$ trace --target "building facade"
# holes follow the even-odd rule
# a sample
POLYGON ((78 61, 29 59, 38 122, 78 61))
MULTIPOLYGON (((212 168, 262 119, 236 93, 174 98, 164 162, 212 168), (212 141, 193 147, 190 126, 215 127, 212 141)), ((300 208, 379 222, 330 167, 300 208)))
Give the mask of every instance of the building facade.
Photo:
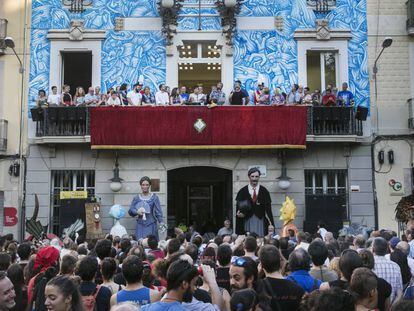
POLYGON ((371 91, 373 146, 373 161, 375 165, 375 190, 378 203, 378 209, 379 227, 392 229, 396 231, 402 229, 395 220, 395 208, 402 197, 410 195, 413 188, 413 159, 412 150, 413 146, 412 106, 411 100, 413 96, 413 51, 414 43, 412 35, 413 19, 413 1, 374 1, 367 1, 369 67, 371 91), (374 63, 382 48, 382 43, 387 37, 391 37, 394 41, 390 47, 385 49, 377 63, 378 71, 375 79, 373 72, 374 63), (393 187, 394 182, 400 183, 401 187, 393 187), (384 161, 380 160, 384 154, 384 161))
MULTIPOLYGON (((171 12, 166 0, 163 8, 155 1, 77 1, 39 0, 32 3, 30 53, 29 108, 33 108, 39 90, 69 84, 73 88, 79 86, 100 86, 103 93, 124 83, 133 84, 138 81, 156 91, 159 84, 165 83, 171 87, 185 85, 189 88, 201 83, 206 90, 219 81, 224 82, 224 91, 229 94, 238 79, 251 95, 261 81, 273 90, 277 87, 288 94, 292 84, 296 83, 323 91, 329 84, 339 87, 346 81, 354 95, 356 105, 368 108, 370 104, 368 56, 367 6, 365 1, 349 0, 328 1, 326 8, 318 1, 261 1, 255 0, 218 2, 205 0, 178 2, 171 12), (237 6, 225 9, 232 2, 237 6), (84 6, 72 7, 81 2, 84 6)), ((321 127, 320 110, 309 108, 306 150, 296 149, 201 148, 197 150, 177 147, 172 149, 152 148, 145 150, 134 148, 91 149, 91 138, 88 126, 78 131, 49 132, 39 131, 40 122, 29 118, 28 126, 29 140, 26 187, 27 218, 33 214, 36 193, 40 203, 38 219, 52 231, 58 233, 62 230, 60 214, 65 207, 59 197, 61 190, 85 190, 101 202, 102 227, 106 233, 114 223, 108 212, 113 203, 127 207, 139 189, 138 180, 146 174, 158 182, 156 189, 169 227, 196 222, 203 232, 220 227, 224 218, 235 218, 235 197, 238 190, 248 182, 247 169, 259 165, 265 174, 260 181, 270 190, 275 223, 280 229, 279 210, 286 195, 294 199, 298 209, 296 226, 314 231, 317 220, 325 220, 332 231, 349 222, 375 226, 377 213, 374 204, 370 121, 355 121, 355 109, 346 110, 350 117, 342 117, 334 127, 321 127), (119 175, 124 180, 120 191, 115 193, 109 189, 116 159, 119 164, 119 175), (280 189, 276 178, 282 174, 282 166, 287 169, 291 184, 288 189, 280 189)), ((134 220, 128 217, 121 222, 131 231, 134 226, 134 220)), ((267 127, 258 120, 258 126, 267 127)))
POLYGON ((25 130, 28 119, 25 112, 27 108, 27 90, 29 55, 29 33, 26 26, 30 17, 30 7, 27 1, 20 0, 14 1, 1 1, 0 6, 0 110, 0 225, 0 231, 6 233, 13 233, 16 238, 20 237, 21 228, 21 220, 24 216, 20 207, 24 202, 23 192, 24 188, 24 175, 26 152, 26 143, 27 138, 25 130), (6 45, 5 37, 11 37, 15 47, 16 56, 11 48, 6 45))

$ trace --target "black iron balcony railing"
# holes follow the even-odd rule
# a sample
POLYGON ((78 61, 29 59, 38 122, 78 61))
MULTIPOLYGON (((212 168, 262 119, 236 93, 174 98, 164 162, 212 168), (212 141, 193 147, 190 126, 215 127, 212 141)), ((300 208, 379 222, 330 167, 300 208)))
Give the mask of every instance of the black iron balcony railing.
POLYGON ((63 4, 68 7, 69 7, 70 12, 75 13, 81 13, 85 11, 85 6, 91 6, 92 4, 92 0, 63 0, 63 4))
MULTIPOLYGON (((83 136, 90 135, 90 110, 94 107, 51 107, 47 108, 35 108, 31 109, 32 119, 36 124, 36 137, 55 136, 83 136)), ((363 136, 362 126, 362 122, 355 111, 354 107, 331 107, 307 106, 307 135, 354 135, 363 136)))
POLYGON ((357 115, 354 107, 335 107, 313 106, 308 106, 308 126, 307 135, 354 135, 361 136, 363 135, 362 118, 357 115))
POLYGON ((410 35, 414 35, 414 0, 408 0, 407 3, 407 20, 406 25, 408 34, 410 35))
POLYGON ((89 107, 50 107, 48 108, 37 108, 31 109, 32 119, 36 124, 36 137, 49 136, 82 136, 89 135, 90 131, 89 130, 89 107))

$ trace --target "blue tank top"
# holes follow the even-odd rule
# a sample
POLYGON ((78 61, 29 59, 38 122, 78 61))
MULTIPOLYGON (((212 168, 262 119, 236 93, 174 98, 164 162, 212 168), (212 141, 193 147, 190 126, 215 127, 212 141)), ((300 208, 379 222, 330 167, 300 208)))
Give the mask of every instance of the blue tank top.
POLYGON ((131 291, 127 290, 122 290, 117 293, 117 303, 126 302, 131 302, 135 303, 139 305, 145 305, 150 303, 150 289, 146 287, 144 287, 139 289, 131 291))

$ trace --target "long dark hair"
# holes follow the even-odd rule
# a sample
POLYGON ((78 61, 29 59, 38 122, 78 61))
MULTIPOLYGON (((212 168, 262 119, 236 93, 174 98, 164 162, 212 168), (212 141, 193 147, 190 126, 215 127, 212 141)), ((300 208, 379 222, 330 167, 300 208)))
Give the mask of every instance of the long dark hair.
POLYGON ((83 311, 83 305, 79 291, 77 286, 71 278, 67 276, 61 275, 60 275, 51 279, 47 284, 47 286, 52 286, 57 287, 59 291, 63 296, 67 297, 71 296, 72 297, 70 310, 73 311, 83 311))
POLYGON ((35 310, 38 311, 46 311, 47 309, 44 303, 45 303, 45 289, 46 285, 51 279, 57 275, 59 271, 58 271, 57 267, 53 266, 51 266, 43 272, 38 274, 38 275, 35 279, 35 283, 33 299, 32 301, 35 303, 35 310))
POLYGON ((408 260, 406 255, 399 249, 395 249, 390 255, 390 260, 398 264, 401 270, 401 272, 403 284, 406 284, 410 282, 411 278, 411 273, 410 269, 408 265, 408 260))
POLYGON ((10 280, 13 284, 16 296, 15 299, 16 304, 11 310, 21 311, 22 310, 26 310, 28 303, 27 290, 27 286, 26 288, 25 283, 23 271, 22 267, 18 264, 12 264, 7 270, 7 275, 10 280))

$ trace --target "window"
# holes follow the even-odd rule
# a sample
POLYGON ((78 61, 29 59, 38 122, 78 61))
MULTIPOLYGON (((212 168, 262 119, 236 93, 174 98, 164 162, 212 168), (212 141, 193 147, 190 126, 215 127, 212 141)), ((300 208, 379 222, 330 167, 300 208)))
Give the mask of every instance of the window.
POLYGON ((305 195, 342 195, 347 193, 347 170, 305 170, 305 195))
POLYGON ((325 90, 328 84, 335 86, 339 85, 340 82, 338 76, 339 71, 337 67, 338 67, 338 52, 334 51, 318 51, 308 50, 306 55, 307 67, 306 66, 307 74, 307 85, 311 91, 317 90, 325 90))
POLYGON ((63 76, 62 83, 70 86, 71 94, 74 95, 77 87, 83 87, 83 88, 87 94, 89 88, 92 84, 92 51, 87 51, 85 52, 62 52, 62 62, 63 66, 62 70, 63 76))
POLYGON ((52 188, 52 207, 51 212, 53 213, 50 218, 51 220, 51 228, 53 233, 59 234, 60 225, 59 222, 59 213, 61 205, 60 194, 61 191, 88 191, 88 198, 94 197, 95 193, 95 171, 91 170, 56 170, 52 172, 52 178, 51 182, 52 188))
POLYGON ((184 85, 190 88, 186 91, 192 92, 192 87, 200 84, 204 88, 203 92, 208 94, 211 90, 211 87, 221 80, 221 46, 218 46, 214 40, 199 41, 183 40, 183 45, 178 48, 179 54, 178 68, 179 70, 179 86, 184 85))

